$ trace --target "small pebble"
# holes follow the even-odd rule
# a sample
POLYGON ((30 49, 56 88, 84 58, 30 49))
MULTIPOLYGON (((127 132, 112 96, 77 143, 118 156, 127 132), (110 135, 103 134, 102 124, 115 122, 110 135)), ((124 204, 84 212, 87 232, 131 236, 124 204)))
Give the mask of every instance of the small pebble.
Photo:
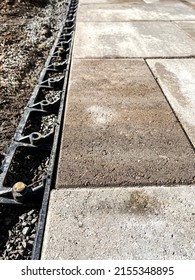
POLYGON ((23 240, 22 243, 22 245, 25 249, 27 246, 27 245, 26 241, 23 240))
POLYGON ((83 224, 80 220, 78 223, 79 227, 82 227, 83 225, 83 224))
POLYGON ((29 233, 30 229, 29 227, 24 227, 23 231, 22 229, 22 234, 25 236, 29 233))
POLYGON ((35 218, 31 220, 31 224, 35 224, 37 222, 37 218, 35 218))

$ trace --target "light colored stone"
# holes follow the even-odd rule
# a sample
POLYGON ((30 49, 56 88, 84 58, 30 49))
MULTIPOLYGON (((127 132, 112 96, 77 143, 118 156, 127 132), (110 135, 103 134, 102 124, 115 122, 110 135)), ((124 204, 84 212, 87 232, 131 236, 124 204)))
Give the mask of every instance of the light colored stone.
POLYGON ((188 136, 195 147, 195 59, 182 59, 176 60, 169 59, 167 60, 148 60, 148 63, 152 70, 159 83, 171 106, 178 117, 188 136))
MULTIPOLYGON (((164 3, 168 2, 169 3, 181 3, 181 1, 179 0, 79 0, 79 4, 91 4, 89 3, 96 4, 100 4, 98 3, 105 4, 103 3, 110 4, 122 4, 126 3, 133 4, 141 4, 145 3, 150 4, 163 2, 164 3)), ((189 2, 191 0, 187 1, 189 2)))
POLYGON ((179 0, 143 0, 145 3, 149 4, 153 4, 157 3, 155 4, 159 3, 158 4, 162 2, 163 3, 167 3, 165 2, 170 3, 181 3, 181 1, 179 0))
POLYGON ((155 3, 159 3, 161 1, 159 0, 143 0, 144 2, 148 4, 155 3))
POLYGON ((190 3, 194 5, 195 5, 195 0, 186 0, 186 2, 190 3))
POLYGON ((105 23, 95 22, 79 22, 77 26, 73 55, 74 58, 114 58, 121 57, 125 58, 148 57, 159 57, 190 56, 195 55, 195 45, 193 40, 176 26, 172 23, 168 22, 119 22, 115 23, 109 22, 105 23))
MULTIPOLYGON (((114 4, 129 3, 133 3, 131 4, 135 3, 139 4, 140 3, 144 3, 144 0, 79 0, 79 4, 91 4, 89 3, 96 4, 100 3, 102 4, 106 3, 109 4, 113 3, 114 4)), ((156 0, 152 0, 150 1, 154 1, 156 0)))
MULTIPOLYGON (((143 60, 128 60, 127 57, 161 57, 188 56, 195 55, 194 41, 185 34, 187 24, 157 22, 107 23, 77 23, 76 42, 72 67, 65 120, 65 126, 58 172, 57 187, 72 186, 68 189, 53 190, 51 194, 42 254, 42 259, 159 259, 195 259, 195 199, 195 186, 177 186, 165 187, 161 186, 145 187, 117 187, 132 178, 132 172, 136 176, 132 179, 139 183, 142 178, 135 170, 141 164, 147 166, 147 162, 153 161, 155 172, 147 169, 143 174, 150 173, 160 181, 168 175, 170 180, 174 180, 174 174, 178 174, 177 180, 194 180, 194 152, 180 126, 166 102, 152 75, 143 60), (122 60, 116 59, 99 60, 75 59, 75 57, 87 58, 91 57, 126 58, 122 60), (164 167, 173 160, 167 173, 164 167), (90 181, 99 188, 91 188, 90 181), (135 169, 128 170, 131 163, 135 169), (100 188, 100 184, 110 188, 100 188), (174 141, 166 141, 170 137, 174 141), (167 149, 166 154, 160 152, 167 149), (156 164, 159 160, 163 165, 156 164), (83 188, 72 189, 74 186, 83 188), (124 182, 124 175, 128 179, 124 182), (151 145, 152 138, 155 142, 151 145), (160 176, 163 171, 164 177, 160 176), (117 166, 112 167, 113 163, 117 166)), ((172 64, 165 60, 148 60, 159 81, 162 80, 171 96, 175 94, 175 101, 188 104, 186 108, 190 110, 193 99, 192 94, 184 93, 189 86, 194 89, 194 72, 192 63, 182 67, 178 66, 179 60, 172 64), (157 61, 166 70, 160 71, 156 65, 157 61), (172 84, 167 86, 167 81, 172 84), (179 88, 179 97, 177 92, 179 88)), ((123 0, 80 0, 80 3, 116 3, 133 2, 123 0)), ((156 0, 144 0, 148 4, 159 2, 156 0)), ((142 1, 136 1, 139 6, 142 1)))
POLYGON ((76 189, 70 191, 64 190, 56 190, 52 191, 50 201, 42 253, 42 259, 62 259, 66 260, 70 259, 74 260, 93 259, 139 259, 144 260, 159 259, 195 259, 195 200, 191 198, 195 197, 195 186, 180 186, 176 187, 155 187, 133 188, 87 189, 80 190, 76 189), (79 226, 78 219, 82 221, 83 227, 79 226))
POLYGON ((165 20, 195 20, 195 10, 183 4, 178 2, 166 3, 158 2, 154 4, 141 4, 139 5, 130 3, 120 4, 88 4, 84 4, 79 7, 77 22, 82 21, 86 22, 90 21, 95 22, 122 22, 136 20, 154 21, 165 20))
POLYGON ((177 26, 185 32, 195 41, 195 21, 177 21, 174 23, 178 25, 177 26))

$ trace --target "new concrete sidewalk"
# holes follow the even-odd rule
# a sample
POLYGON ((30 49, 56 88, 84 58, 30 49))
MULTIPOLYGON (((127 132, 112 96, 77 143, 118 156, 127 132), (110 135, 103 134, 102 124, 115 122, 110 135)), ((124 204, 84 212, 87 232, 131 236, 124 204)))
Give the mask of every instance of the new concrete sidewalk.
POLYGON ((80 0, 77 19, 77 23, 67 101, 56 186, 51 194, 42 254, 42 259, 195 259, 195 159, 194 155, 195 133, 195 1, 168 1, 147 0, 143 1, 99 0, 80 0))

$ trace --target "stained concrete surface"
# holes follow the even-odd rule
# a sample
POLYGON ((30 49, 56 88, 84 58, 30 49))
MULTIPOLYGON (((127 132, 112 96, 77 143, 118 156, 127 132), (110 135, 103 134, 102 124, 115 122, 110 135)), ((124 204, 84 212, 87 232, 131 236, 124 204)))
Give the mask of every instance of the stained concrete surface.
POLYGON ((63 187, 100 186, 119 186, 126 185, 188 183, 195 182, 195 175, 194 170, 195 162, 194 153, 187 139, 147 66, 143 60, 118 60, 73 60, 65 119, 64 121, 63 138, 61 144, 61 152, 59 162, 57 182, 57 188, 63 187))
POLYGON ((148 63, 152 70, 159 83, 162 88, 174 111, 178 117, 188 136, 195 147, 195 59, 181 59, 177 60, 167 59, 162 60, 148 60, 148 63))
POLYGON ((43 246, 42 259, 72 259, 76 260, 89 259, 142 259, 146 260, 155 259, 195 259, 195 200, 191 198, 195 197, 195 186, 179 186, 177 187, 158 187, 136 188, 91 189, 73 190, 54 190, 51 194, 46 230, 43 246))
POLYGON ((103 4, 105 5, 99 4, 81 4, 79 8, 78 13, 77 21, 92 22, 122 22, 136 20, 154 21, 165 20, 195 20, 195 10, 187 6, 180 2, 164 3, 160 2, 152 4, 144 4, 140 5, 129 3, 122 4, 118 5, 114 4, 103 4))
POLYGON ((73 58, 115 58, 120 57, 124 58, 149 57, 190 56, 195 55, 195 46, 194 41, 177 26, 170 22, 105 22, 107 23, 99 22, 79 22, 77 26, 76 36, 74 45, 73 58))

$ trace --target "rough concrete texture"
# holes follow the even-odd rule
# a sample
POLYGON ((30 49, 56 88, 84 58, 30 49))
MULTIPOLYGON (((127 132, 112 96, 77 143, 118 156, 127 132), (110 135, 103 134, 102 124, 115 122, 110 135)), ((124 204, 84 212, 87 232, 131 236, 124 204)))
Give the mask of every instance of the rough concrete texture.
POLYGON ((144 0, 79 0, 79 4, 91 4, 89 3, 96 4, 100 3, 105 4, 103 3, 112 4, 110 3, 114 4, 129 3, 133 3, 131 4, 135 3, 139 4, 140 3, 144 3, 144 0))
POLYGON ((168 2, 171 3, 169 2, 173 3, 171 2, 177 3, 182 1, 178 0, 143 0, 145 3, 150 4, 164 2, 168 2))
MULTIPOLYGON (((102 3, 111 4, 122 4, 126 3, 137 4, 141 4, 145 3, 149 4, 156 3, 165 2, 163 3, 168 2, 181 3, 181 1, 179 0, 80 0, 79 3, 82 4, 87 4, 91 3, 96 4, 102 3)), ((188 2, 190 2, 189 0, 188 2)))
POLYGON ((158 2, 154 4, 146 4, 139 5, 130 3, 120 4, 107 4, 101 5, 103 4, 81 4, 79 8, 78 14, 77 21, 107 22, 122 22, 134 20, 144 20, 148 21, 157 20, 195 20, 195 10, 179 2, 166 3, 158 2))
POLYGON ((81 259, 142 259, 146 260, 155 259, 195 259, 195 200, 191 198, 195 196, 195 186, 184 186, 180 187, 157 187, 135 188, 94 189, 70 190, 58 190, 52 191, 51 196, 47 221, 46 232, 44 239, 42 255, 42 259, 81 259))
POLYGON ((190 4, 195 5, 195 0, 186 0, 187 3, 192 3, 190 4))
POLYGON ((177 25, 181 30, 185 32, 194 40, 195 40, 195 21, 176 21, 175 24, 177 24, 177 25))
POLYGON ((148 63, 152 70, 172 107, 174 111, 178 117, 195 148, 195 65, 195 59, 183 59, 175 60, 169 59, 167 60, 148 60, 148 63))
POLYGON ((68 105, 66 109, 66 113, 58 172, 57 187, 103 186, 111 186, 157 184, 187 183, 195 182, 194 166, 195 162, 194 153, 188 141, 148 68, 143 60, 73 60, 68 97, 68 105))
POLYGON ((195 55, 195 46, 194 41, 177 26, 170 22, 105 22, 107 23, 99 22, 78 22, 77 27, 76 36, 74 45, 73 58, 114 58, 121 57, 125 58, 140 57, 161 57, 188 56, 195 55))

